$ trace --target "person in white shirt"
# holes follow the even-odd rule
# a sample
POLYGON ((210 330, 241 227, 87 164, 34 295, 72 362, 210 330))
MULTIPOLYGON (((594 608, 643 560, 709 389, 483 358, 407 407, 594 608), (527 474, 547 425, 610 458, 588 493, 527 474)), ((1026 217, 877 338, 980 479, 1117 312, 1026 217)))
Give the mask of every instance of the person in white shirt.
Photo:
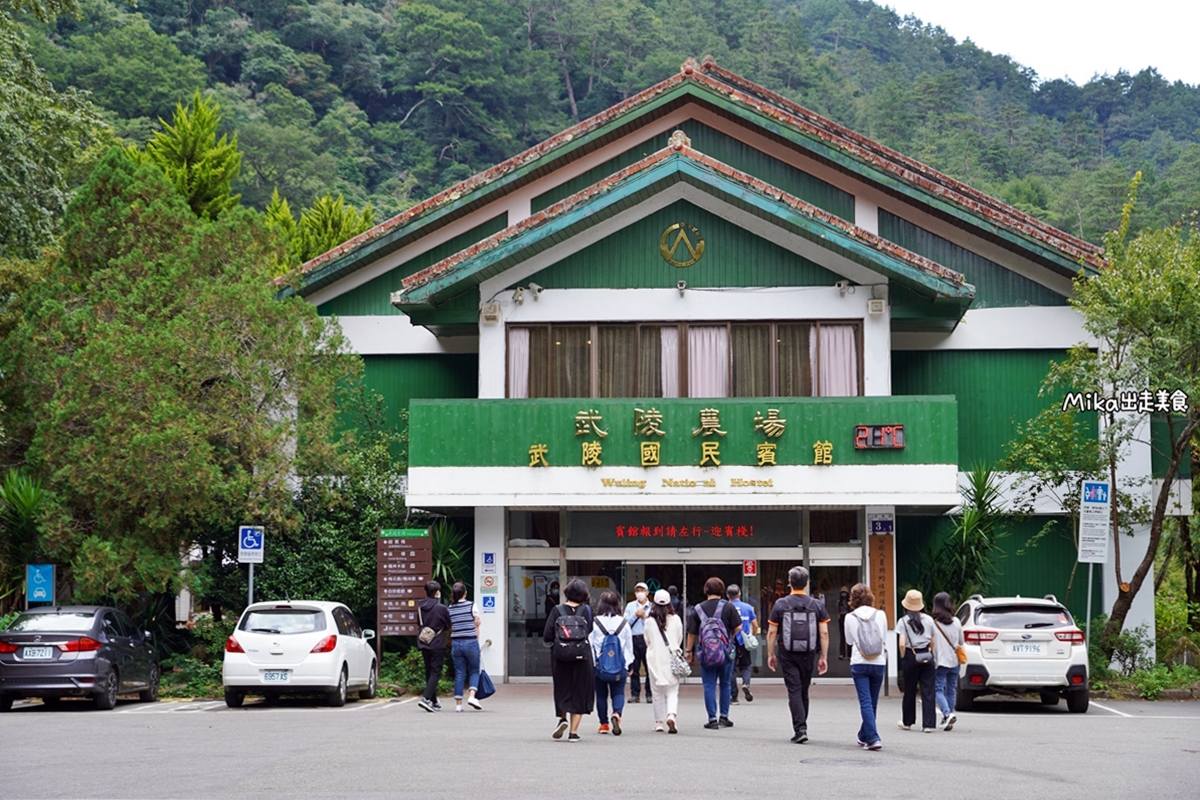
POLYGON ((886 674, 886 653, 887 613, 873 607, 875 598, 869 587, 859 582, 851 588, 849 599, 850 611, 845 618, 845 637, 851 648, 850 670, 858 697, 862 722, 858 734, 858 745, 869 750, 880 750, 882 745, 877 726, 877 714, 879 693, 886 674))
POLYGON ((961 621, 954 615, 950 595, 944 591, 934 596, 932 615, 935 629, 934 642, 935 678, 935 698, 942 715, 938 726, 950 732, 958 719, 954 712, 960 668, 957 648, 965 643, 961 621))
POLYGON ((621 613, 620 598, 615 592, 605 591, 600 595, 589 639, 596 667, 595 674, 596 707, 599 718, 599 734, 611 733, 615 736, 622 735, 621 722, 625 701, 625 684, 630 666, 634 660, 633 640, 629 624, 621 613), (604 646, 609 635, 615 636, 620 647, 613 653, 606 652, 604 646), (608 710, 608 703, 610 696, 612 703, 611 728, 608 710), (605 670, 609 667, 613 668, 611 674, 605 670))
MULTIPOLYGON (((639 704, 641 691, 641 672, 646 662, 645 620, 651 612, 652 606, 650 601, 648 585, 643 582, 638 582, 635 587, 635 600, 625 605, 624 616, 628 624, 633 638, 634 660, 630 670, 630 702, 639 704)), ((647 674, 645 689, 645 698, 647 703, 652 703, 652 682, 647 674)))

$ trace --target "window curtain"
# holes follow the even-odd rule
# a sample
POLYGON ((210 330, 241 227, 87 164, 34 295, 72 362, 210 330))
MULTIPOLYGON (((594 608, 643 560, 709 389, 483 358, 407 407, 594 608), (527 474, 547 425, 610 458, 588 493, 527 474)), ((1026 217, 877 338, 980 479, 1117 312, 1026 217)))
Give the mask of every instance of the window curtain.
POLYGON ((597 331, 598 343, 598 378, 597 397, 623 398, 634 397, 637 372, 637 331, 634 325, 599 327, 597 331))
POLYGON ((688 328, 688 387, 689 397, 719 398, 729 396, 729 352, 728 329, 724 326, 697 326, 688 328))
POLYGON ((665 398, 676 398, 680 396, 680 386, 679 371, 680 367, 679 346, 679 332, 676 326, 659 328, 661 340, 661 396, 665 398))
POLYGON ((790 397, 804 397, 813 395, 812 376, 811 325, 805 324, 782 324, 777 327, 778 369, 779 396, 790 397))
POLYGON ((592 343, 590 339, 591 331, 590 326, 555 326, 552 331, 553 343, 552 351, 554 384, 554 397, 566 398, 591 397, 591 363, 590 354, 592 343))
POLYGON ((766 397, 771 395, 771 370, 770 325, 735 325, 732 329, 733 353, 733 396, 744 397, 766 397))
POLYGON ((662 364, 663 348, 660 335, 660 329, 652 326, 642 326, 639 331, 638 384, 637 396, 644 397, 663 397, 662 364))
POLYGON ((858 363, 855 334, 855 327, 850 325, 820 325, 819 330, 820 351, 819 356, 819 374, 818 383, 821 396, 858 396, 858 363))
POLYGON ((550 396, 549 373, 549 328, 544 326, 527 329, 530 335, 528 385, 529 392, 528 396, 532 398, 546 397, 550 396))
POLYGON ((513 398, 529 398, 530 332, 528 328, 510 328, 508 339, 508 397, 513 398))

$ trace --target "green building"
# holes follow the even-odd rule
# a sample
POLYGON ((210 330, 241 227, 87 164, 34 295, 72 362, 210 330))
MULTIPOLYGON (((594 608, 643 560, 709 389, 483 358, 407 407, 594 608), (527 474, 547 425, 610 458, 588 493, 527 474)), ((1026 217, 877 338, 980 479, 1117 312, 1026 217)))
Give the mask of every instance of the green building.
MULTIPOLYGON (((1087 337, 1069 300, 1075 273, 1101 264, 1098 249, 712 64, 687 61, 679 74, 404 212, 306 264, 301 292, 326 315, 336 315, 394 416, 409 409, 408 504, 465 519, 473 534, 486 670, 511 681, 549 675, 549 657, 540 640, 553 583, 577 576, 628 597, 637 581, 676 587, 691 604, 710 574, 743 585, 743 596, 766 614, 791 566, 805 563, 832 611, 842 586, 870 582, 894 622, 898 591, 916 578, 916 561, 958 502, 963 471, 998 459, 1017 428, 1051 401, 1037 394, 1050 362, 1087 337)), ((1004 542, 996 593, 1065 596, 1077 555, 1068 528, 1017 555, 1044 518, 1023 521, 1004 542)), ((1127 459, 1127 472, 1151 476, 1149 447, 1127 459)), ((1152 597, 1143 591, 1129 621, 1153 621, 1152 597)), ((1082 619, 1086 592, 1078 578, 1069 601, 1082 619)), ((1145 548, 1145 530, 1123 547, 1127 560, 1145 548)), ((848 662, 832 659, 831 676, 848 675, 848 662)), ((1096 600, 1113 596, 1113 586, 1097 585, 1096 600)), ((1038 513, 1062 513, 1046 501, 1038 513)))

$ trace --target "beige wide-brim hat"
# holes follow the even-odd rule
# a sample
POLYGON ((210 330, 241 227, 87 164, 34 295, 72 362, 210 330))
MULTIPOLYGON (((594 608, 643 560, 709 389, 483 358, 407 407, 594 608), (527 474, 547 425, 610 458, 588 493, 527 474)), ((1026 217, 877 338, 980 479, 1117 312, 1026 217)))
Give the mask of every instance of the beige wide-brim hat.
POLYGON ((912 588, 906 594, 901 604, 904 608, 910 611, 919 611, 924 608, 923 597, 921 592, 912 588))

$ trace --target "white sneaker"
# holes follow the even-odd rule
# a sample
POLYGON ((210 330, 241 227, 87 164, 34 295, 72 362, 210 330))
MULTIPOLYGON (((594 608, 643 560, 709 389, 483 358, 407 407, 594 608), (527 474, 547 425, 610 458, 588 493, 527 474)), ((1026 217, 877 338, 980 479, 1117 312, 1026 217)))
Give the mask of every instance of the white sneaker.
POLYGON ((477 710, 482 708, 481 703, 476 697, 472 696, 466 700, 468 705, 477 710))
POLYGON ((902 721, 898 721, 898 727, 903 730, 907 731, 912 729, 912 726, 904 724, 902 721))
POLYGON ((954 725, 957 721, 957 717, 953 712, 945 719, 944 730, 948 732, 952 730, 954 725))
POLYGON ((461 713, 464 709, 461 703, 457 704, 455 708, 455 712, 461 713))

